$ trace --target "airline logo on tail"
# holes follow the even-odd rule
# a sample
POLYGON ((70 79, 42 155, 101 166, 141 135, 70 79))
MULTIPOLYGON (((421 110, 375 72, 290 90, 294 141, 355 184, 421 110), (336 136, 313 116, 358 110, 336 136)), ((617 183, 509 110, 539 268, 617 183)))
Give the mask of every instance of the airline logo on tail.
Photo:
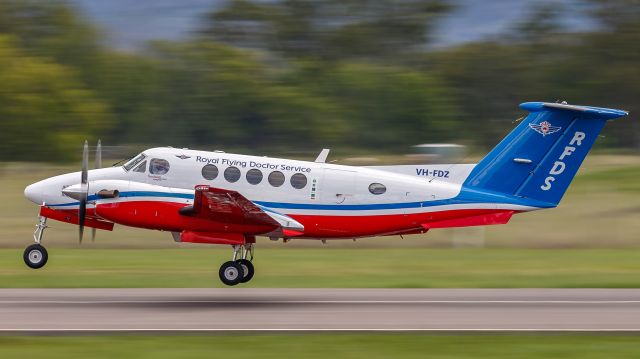
POLYGON ((552 124, 547 121, 544 121, 539 124, 532 124, 534 123, 529 124, 529 127, 536 131, 544 136, 558 132, 562 127, 550 125, 552 124))
POLYGON ((548 177, 545 177, 544 184, 539 187, 544 191, 549 191, 552 187, 552 182, 555 181, 556 177, 565 171, 566 165, 564 161, 566 157, 570 156, 576 151, 577 147, 582 146, 582 141, 586 138, 586 134, 583 132, 577 131, 569 143, 564 149, 562 153, 552 167, 549 172, 548 177))

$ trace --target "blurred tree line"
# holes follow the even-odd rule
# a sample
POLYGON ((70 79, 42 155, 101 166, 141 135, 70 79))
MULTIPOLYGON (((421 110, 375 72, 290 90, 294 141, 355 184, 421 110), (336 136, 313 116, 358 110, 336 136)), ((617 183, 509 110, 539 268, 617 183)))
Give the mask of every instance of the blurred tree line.
MULTIPOLYGON (((105 45, 103 35, 71 5, 62 1, 0 0, 0 160, 64 160, 77 157, 82 140, 101 138, 108 144, 166 145, 247 150, 254 153, 318 149, 326 145, 352 152, 372 150, 388 152, 404 151, 416 143, 460 141, 478 147, 492 146, 513 126, 510 122, 522 115, 516 104, 532 100, 556 101, 621 108, 637 113, 640 108, 640 6, 637 0, 584 0, 599 26, 592 32, 572 33, 563 28, 561 17, 566 10, 555 2, 543 3, 502 38, 440 49, 429 47, 435 24, 454 9, 448 0, 333 0, 231 1, 221 8, 203 16, 198 32, 180 42, 153 41, 137 52, 120 51, 105 45)), ((609 124, 604 146, 640 149, 640 130, 637 122, 630 118, 609 124)))

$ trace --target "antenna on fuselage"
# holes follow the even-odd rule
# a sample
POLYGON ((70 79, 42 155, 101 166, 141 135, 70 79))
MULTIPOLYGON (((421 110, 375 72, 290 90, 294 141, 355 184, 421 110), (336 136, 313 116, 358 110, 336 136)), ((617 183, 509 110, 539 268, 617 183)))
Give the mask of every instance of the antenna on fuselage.
POLYGON ((327 158, 330 152, 330 149, 322 149, 322 150, 318 155, 314 162, 319 163, 326 163, 327 158))

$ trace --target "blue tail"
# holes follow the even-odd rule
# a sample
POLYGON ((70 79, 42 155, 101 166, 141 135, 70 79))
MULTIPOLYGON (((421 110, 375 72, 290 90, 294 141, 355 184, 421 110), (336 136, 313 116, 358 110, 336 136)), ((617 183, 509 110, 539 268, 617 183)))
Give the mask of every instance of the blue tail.
POLYGON ((607 120, 628 115, 625 111, 603 108, 552 103, 530 102, 519 105, 531 113, 489 153, 472 171, 464 184, 467 189, 486 191, 545 202, 554 206, 559 203, 573 178, 607 120))

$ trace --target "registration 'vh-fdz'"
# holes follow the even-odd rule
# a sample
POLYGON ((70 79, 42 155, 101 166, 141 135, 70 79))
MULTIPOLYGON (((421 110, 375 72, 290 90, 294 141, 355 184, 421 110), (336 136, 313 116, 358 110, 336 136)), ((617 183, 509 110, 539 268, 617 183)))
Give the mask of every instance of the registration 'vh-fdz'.
POLYGON ((328 150, 323 150, 314 162, 172 148, 153 148, 144 151, 119 167, 101 168, 99 147, 96 161, 98 169, 88 170, 88 150, 85 142, 82 170, 46 179, 28 186, 25 190, 26 197, 40 206, 39 219, 34 236, 35 242, 24 251, 24 261, 30 268, 41 268, 47 263, 48 254, 41 242, 48 218, 78 225, 81 239, 84 227, 112 231, 114 224, 170 232, 176 242, 231 245, 233 258, 220 266, 219 275, 223 283, 231 285, 249 281, 254 275, 253 254, 257 236, 288 240, 295 238, 321 239, 349 239, 361 237, 418 234, 437 228, 506 224, 515 213, 557 207, 582 162, 607 121, 627 115, 625 111, 560 103, 527 102, 519 106, 530 114, 477 164, 370 166, 357 167, 326 163, 328 150))

